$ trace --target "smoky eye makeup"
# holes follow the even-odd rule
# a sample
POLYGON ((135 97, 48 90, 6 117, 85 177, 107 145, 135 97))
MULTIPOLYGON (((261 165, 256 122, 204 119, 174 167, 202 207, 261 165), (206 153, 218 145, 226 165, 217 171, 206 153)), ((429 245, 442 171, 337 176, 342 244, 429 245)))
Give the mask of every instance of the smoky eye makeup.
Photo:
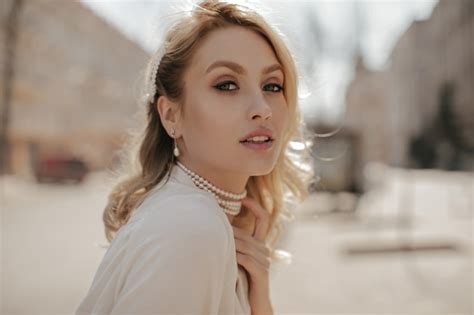
MULTIPOLYGON (((213 88, 219 91, 229 92, 233 92, 241 89, 238 86, 234 81, 230 80, 226 80, 221 82, 214 85, 213 84, 213 88)), ((268 82, 262 86, 263 91, 276 93, 283 92, 284 90, 284 85, 278 83, 268 82)))
MULTIPOLYGON (((211 88, 219 92, 234 92, 240 90, 240 85, 239 81, 234 74, 224 73, 219 74, 221 75, 216 75, 214 78, 210 80, 210 84, 211 88)), ((275 75, 271 75, 263 81, 262 86, 262 90, 268 92, 274 92, 276 93, 284 90, 284 79, 279 76, 275 75)))
POLYGON ((240 89, 234 81, 230 80, 224 80, 226 81, 218 82, 218 83, 213 85, 213 89, 214 88, 219 91, 228 91, 230 92, 235 91, 240 89))
POLYGON ((279 77, 271 77, 264 82, 268 82, 265 84, 277 84, 281 86, 284 86, 284 79, 280 79, 279 77))

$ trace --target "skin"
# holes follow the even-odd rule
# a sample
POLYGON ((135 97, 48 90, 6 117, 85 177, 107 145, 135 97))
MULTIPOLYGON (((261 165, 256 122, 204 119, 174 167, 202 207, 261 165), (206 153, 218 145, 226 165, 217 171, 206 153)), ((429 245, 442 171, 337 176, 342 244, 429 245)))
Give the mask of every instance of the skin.
MULTIPOLYGON (((158 99, 157 107, 162 123, 170 136, 173 129, 180 153, 178 160, 190 169, 222 189, 235 193, 242 193, 250 176, 258 176, 268 174, 275 166, 278 158, 282 151, 282 136, 287 126, 287 103, 284 97, 284 74, 282 69, 263 74, 262 69, 279 63, 271 47, 260 35, 248 29, 237 26, 212 31, 199 45, 184 76, 186 98, 182 107, 163 96, 158 99), (240 143, 240 139, 260 127, 269 128, 273 133, 273 145, 269 150, 261 151, 250 149, 240 143), (225 66, 219 66, 207 71, 213 63, 222 60, 231 61, 241 66, 244 72, 240 74, 225 66)), ((256 215, 258 228, 252 233, 234 227, 234 236, 236 241, 237 261, 250 273, 250 298, 253 314, 272 314, 269 296, 268 272, 270 252, 264 242, 265 229, 268 229, 268 217, 264 209, 254 199, 246 198, 242 203, 256 215)), ((230 224, 234 218, 227 214, 230 224)))
POLYGON ((255 200, 251 198, 245 198, 242 204, 252 211, 256 218, 255 230, 251 234, 247 231, 234 226, 233 228, 236 247, 237 262, 246 269, 250 276, 249 295, 249 303, 251 306, 252 315, 273 315, 273 310, 270 298, 269 271, 271 260, 271 252, 268 246, 266 246, 265 239, 269 226, 270 218, 269 213, 255 200))

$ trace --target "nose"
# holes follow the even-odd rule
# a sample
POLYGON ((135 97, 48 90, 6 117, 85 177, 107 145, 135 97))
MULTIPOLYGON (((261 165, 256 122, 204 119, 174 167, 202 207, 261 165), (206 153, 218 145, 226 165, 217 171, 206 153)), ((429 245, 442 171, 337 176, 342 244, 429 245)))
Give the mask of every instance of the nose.
POLYGON ((271 108, 263 96, 264 95, 256 95, 253 99, 249 114, 251 120, 258 119, 258 116, 259 117, 264 120, 265 120, 269 119, 272 115, 272 110, 271 108))

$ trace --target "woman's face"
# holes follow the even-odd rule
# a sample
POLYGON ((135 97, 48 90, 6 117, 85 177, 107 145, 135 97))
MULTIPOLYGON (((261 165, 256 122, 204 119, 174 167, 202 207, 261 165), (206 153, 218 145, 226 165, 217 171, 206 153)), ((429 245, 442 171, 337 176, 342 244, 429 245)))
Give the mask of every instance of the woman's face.
POLYGON ((272 49, 267 42, 256 33, 242 27, 235 26, 214 31, 200 44, 184 77, 186 97, 180 131, 182 136, 177 142, 185 160, 192 161, 192 165, 199 165, 202 170, 214 170, 237 175, 257 176, 269 173, 274 167, 282 149, 281 142, 287 123, 287 104, 281 87, 284 87, 284 75, 281 68, 275 68, 270 72, 264 73, 264 69, 279 63, 272 49), (270 148, 263 150, 256 150, 242 144, 239 140, 260 127, 270 129, 274 140, 270 148), (217 61, 230 62, 235 66, 215 65, 217 61))

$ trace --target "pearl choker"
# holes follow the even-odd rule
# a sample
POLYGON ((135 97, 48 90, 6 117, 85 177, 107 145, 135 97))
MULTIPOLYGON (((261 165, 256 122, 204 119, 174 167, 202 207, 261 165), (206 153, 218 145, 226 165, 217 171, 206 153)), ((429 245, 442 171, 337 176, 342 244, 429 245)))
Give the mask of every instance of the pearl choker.
POLYGON ((222 209, 223 208, 225 212, 232 215, 236 215, 240 212, 241 206, 241 200, 245 198, 247 194, 246 190, 240 194, 236 194, 220 189, 202 177, 187 168, 181 163, 178 161, 176 161, 178 166, 189 176, 195 185, 199 188, 212 193, 218 202, 222 209), (222 199, 219 195, 235 200, 236 201, 226 200, 222 199))

